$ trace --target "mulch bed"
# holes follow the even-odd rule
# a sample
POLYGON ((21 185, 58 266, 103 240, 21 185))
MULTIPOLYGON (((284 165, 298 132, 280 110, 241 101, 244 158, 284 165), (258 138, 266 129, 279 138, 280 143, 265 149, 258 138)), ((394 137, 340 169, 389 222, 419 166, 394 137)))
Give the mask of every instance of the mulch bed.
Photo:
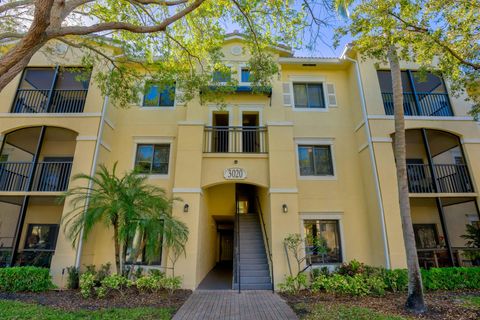
POLYGON ((480 319, 480 310, 465 306, 462 297, 471 296, 480 296, 480 291, 442 291, 425 293, 425 300, 428 308, 427 312, 419 315, 413 314, 407 311, 404 307, 406 299, 406 293, 389 293, 382 297, 362 297, 336 296, 331 294, 321 293, 314 294, 307 291, 303 291, 297 295, 282 294, 283 297, 300 317, 307 315, 311 307, 315 304, 322 304, 327 307, 339 305, 365 307, 387 315, 399 315, 415 319, 424 319, 445 320, 449 319, 462 320, 476 320, 480 319))
POLYGON ((110 292, 107 297, 102 299, 92 298, 83 298, 78 290, 56 290, 40 293, 29 293, 25 292, 11 293, 0 292, 0 299, 18 301, 38 304, 68 311, 85 310, 93 310, 113 308, 157 307, 171 308, 177 310, 187 300, 191 293, 191 290, 177 290, 172 294, 164 290, 154 293, 140 292, 135 288, 129 288, 122 293, 116 292, 110 292))

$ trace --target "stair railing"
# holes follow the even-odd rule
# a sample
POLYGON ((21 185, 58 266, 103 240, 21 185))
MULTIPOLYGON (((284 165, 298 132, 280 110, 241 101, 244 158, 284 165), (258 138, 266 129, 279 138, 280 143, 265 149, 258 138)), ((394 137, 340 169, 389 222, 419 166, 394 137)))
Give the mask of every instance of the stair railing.
POLYGON ((238 202, 237 195, 235 195, 236 197, 235 201, 236 203, 236 271, 237 275, 238 293, 241 293, 241 288, 240 267, 240 221, 239 206, 238 202))
POLYGON ((260 219, 264 236, 266 246, 267 250, 267 254, 269 261, 269 266, 271 277, 272 288, 271 289, 273 293, 274 291, 274 279, 273 266, 272 255, 270 249, 268 235, 267 235, 265 223, 263 217, 263 212, 261 208, 260 201, 258 197, 256 197, 259 214, 260 219))

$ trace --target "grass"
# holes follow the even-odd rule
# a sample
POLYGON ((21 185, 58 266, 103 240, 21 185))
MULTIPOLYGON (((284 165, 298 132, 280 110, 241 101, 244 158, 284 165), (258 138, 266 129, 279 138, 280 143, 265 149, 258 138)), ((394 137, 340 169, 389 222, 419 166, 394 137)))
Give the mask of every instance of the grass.
POLYGON ((38 305, 24 303, 20 302, 0 300, 0 319, 5 320, 29 319, 40 320, 60 320, 93 319, 97 320, 110 319, 120 320, 121 319, 139 319, 146 320, 155 319, 164 320, 171 319, 173 313, 171 309, 163 308, 145 308, 119 309, 120 308, 94 311, 65 311, 38 305))
POLYGON ((315 306, 311 313, 304 319, 309 320, 405 320, 406 318, 399 316, 386 315, 379 313, 367 308, 352 306, 337 305, 331 306, 325 306, 320 304, 315 306))
POLYGON ((466 307, 476 309, 480 309, 480 296, 468 296, 462 298, 463 302, 463 305, 466 307))

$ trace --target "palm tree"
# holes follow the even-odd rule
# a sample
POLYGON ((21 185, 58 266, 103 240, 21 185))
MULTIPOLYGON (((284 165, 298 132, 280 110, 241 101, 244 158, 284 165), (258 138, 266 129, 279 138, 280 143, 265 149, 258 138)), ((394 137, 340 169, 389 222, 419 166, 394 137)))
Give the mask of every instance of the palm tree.
POLYGON ((175 219, 171 214, 172 200, 168 199, 163 189, 147 184, 145 175, 140 175, 135 171, 127 172, 122 178, 116 177, 116 162, 111 173, 104 165, 100 165, 99 169, 93 177, 85 174, 74 175, 73 180, 85 181, 88 187, 81 186, 70 189, 61 196, 61 201, 67 199, 71 202, 73 210, 68 211, 63 219, 65 233, 75 247, 81 235, 86 240, 95 225, 102 222, 105 226, 113 228, 113 234, 116 268, 119 275, 124 269, 124 255, 127 242, 134 237, 136 232, 140 232, 145 240, 141 249, 136 247, 136 253, 146 251, 147 260, 152 260, 154 254, 162 244, 159 239, 163 239, 164 246, 176 246, 183 250, 188 236, 188 229, 185 224, 175 219))
MULTIPOLYGON (((405 121, 403 103, 403 91, 400 64, 398 54, 398 49, 391 39, 388 28, 385 32, 385 55, 389 63, 391 72, 394 110, 394 124, 395 128, 394 145, 394 151, 396 163, 396 170, 400 212, 407 263, 408 271, 408 295, 406 303, 406 308, 416 312, 423 312, 426 310, 424 301, 422 281, 415 240, 410 207, 406 161, 405 121)), ((346 16, 348 12, 348 7, 352 6, 353 0, 335 0, 335 9, 342 15, 346 16)))

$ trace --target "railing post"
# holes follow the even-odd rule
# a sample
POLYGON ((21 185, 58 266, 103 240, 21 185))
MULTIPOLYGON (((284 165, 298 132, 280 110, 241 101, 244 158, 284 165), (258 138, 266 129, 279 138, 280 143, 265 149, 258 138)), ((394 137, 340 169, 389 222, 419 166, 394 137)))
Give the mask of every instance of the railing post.
POLYGON ((48 97, 46 102, 45 111, 48 112, 50 111, 50 106, 53 94, 55 87, 57 81, 58 75, 59 66, 57 64, 54 71, 54 76, 50 89, 48 97))
POLYGON ((413 75, 411 71, 412 70, 407 70, 407 72, 410 84, 412 88, 412 91, 414 98, 416 106, 417 115, 422 115, 422 110, 420 102, 415 88, 415 84, 413 79, 413 75))

